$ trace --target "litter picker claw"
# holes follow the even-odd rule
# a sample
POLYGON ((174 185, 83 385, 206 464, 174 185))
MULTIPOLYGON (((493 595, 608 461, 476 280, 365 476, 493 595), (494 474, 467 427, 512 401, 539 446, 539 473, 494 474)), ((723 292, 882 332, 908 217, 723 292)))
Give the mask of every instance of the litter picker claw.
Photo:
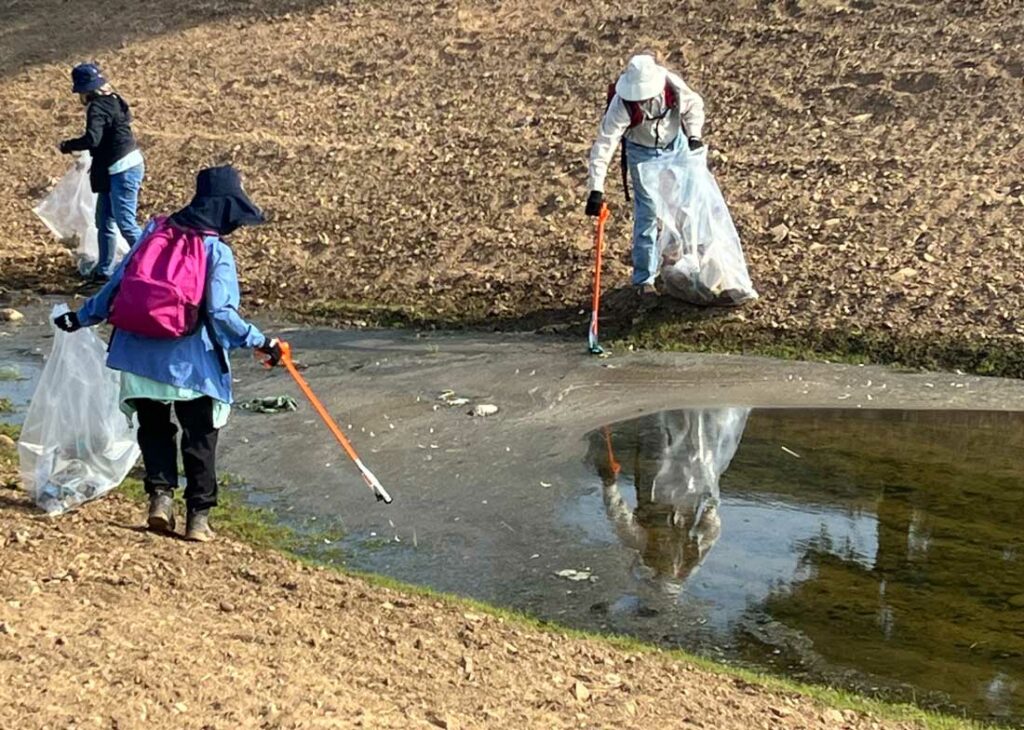
MULTIPOLYGON (((377 500, 388 504, 392 503, 392 498, 374 475, 362 462, 354 448, 303 377, 298 371, 292 358, 291 347, 286 341, 279 341, 281 352, 281 362, 315 410, 359 471, 364 481, 374 494, 377 500)), ((269 367, 269 363, 264 361, 265 366, 269 367)))
POLYGON ((598 342, 599 313, 601 290, 600 281, 602 266, 602 254, 604 242, 604 230, 605 224, 610 215, 607 204, 602 204, 596 223, 595 244, 595 261, 592 306, 592 314, 588 337, 589 353, 599 355, 605 352, 598 342))

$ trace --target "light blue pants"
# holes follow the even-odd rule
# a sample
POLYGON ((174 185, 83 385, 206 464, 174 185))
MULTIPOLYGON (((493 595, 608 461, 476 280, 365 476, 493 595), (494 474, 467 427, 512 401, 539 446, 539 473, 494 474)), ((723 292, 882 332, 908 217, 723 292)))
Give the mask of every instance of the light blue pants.
POLYGON ((658 245, 658 224, 654 200, 642 186, 637 168, 639 164, 665 155, 674 154, 680 149, 683 143, 683 137, 681 133, 672 144, 665 148, 653 148, 644 146, 625 140, 628 163, 634 198, 634 222, 632 244, 633 275, 632 282, 634 286, 653 284, 660 268, 658 245))
POLYGON ((137 211, 138 199, 144 177, 145 169, 144 164, 140 164, 123 172, 110 176, 110 193, 98 193, 96 208, 96 223, 98 238, 98 261, 93 273, 109 277, 113 272, 114 266, 116 234, 118 230, 131 248, 143 233, 137 221, 137 211))

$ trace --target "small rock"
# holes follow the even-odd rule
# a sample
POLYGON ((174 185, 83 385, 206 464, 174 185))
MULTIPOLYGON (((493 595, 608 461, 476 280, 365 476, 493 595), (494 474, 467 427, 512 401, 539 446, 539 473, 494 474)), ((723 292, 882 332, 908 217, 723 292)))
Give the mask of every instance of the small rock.
POLYGON ((770 231, 771 236, 775 242, 780 243, 786 240, 790 234, 790 230, 788 226, 783 223, 780 223, 772 228, 770 231))
POLYGON ((576 681, 572 688, 572 695, 580 702, 586 702, 591 696, 590 690, 581 681, 576 681))
POLYGON ((824 712, 823 718, 826 722, 831 724, 836 723, 844 723, 844 717, 842 713, 835 709, 829 709, 824 712))
POLYGON ((458 730, 459 725, 450 715, 439 715, 435 713, 430 713, 427 717, 428 722, 433 726, 447 730, 458 730))
POLYGON ((231 603, 226 601, 222 601, 219 605, 220 611, 227 613, 231 613, 235 611, 235 606, 231 603))
POLYGON ((475 417, 485 417, 497 414, 499 412, 499 408, 495 405, 491 404, 477 404, 471 412, 471 415, 475 417))
POLYGON ((0 321, 9 322, 18 322, 24 320, 24 315, 20 312, 11 308, 0 309, 0 321))
POLYGON ((4 622, 0 622, 0 634, 5 635, 12 636, 15 634, 15 630, 8 624, 4 622))
POLYGON ((0 448, 5 449, 14 449, 16 446, 16 442, 10 437, 4 434, 0 434, 0 448))
POLYGON ((890 277, 895 282, 902 282, 914 277, 917 276, 918 272, 915 268, 906 267, 901 269, 890 277))
POLYGON ((625 703, 623 707, 627 714, 631 716, 635 717, 637 713, 637 706, 634 701, 630 700, 625 703))

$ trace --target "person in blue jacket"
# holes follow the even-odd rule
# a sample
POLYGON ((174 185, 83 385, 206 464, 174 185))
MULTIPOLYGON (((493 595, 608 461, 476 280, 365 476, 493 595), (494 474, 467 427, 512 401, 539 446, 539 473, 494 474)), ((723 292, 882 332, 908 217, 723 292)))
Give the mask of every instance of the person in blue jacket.
POLYGON ((94 63, 82 63, 72 69, 72 92, 78 95, 86 110, 86 129, 82 136, 61 142, 58 147, 63 154, 86 151, 91 153, 90 183, 92 191, 97 194, 95 217, 98 237, 98 261, 91 274, 92 280, 101 283, 108 281, 114 268, 116 236, 118 229, 130 248, 136 243, 142 232, 137 221, 138 200, 145 173, 144 160, 131 126, 132 116, 128 103, 116 93, 94 63))
MULTIPOLYGON (((234 256, 224 237, 242 226, 263 223, 264 216, 243 191, 239 173, 231 166, 203 169, 197 176, 196 193, 190 204, 170 217, 172 225, 203 232, 207 259, 204 323, 193 333, 176 339, 156 339, 115 330, 110 343, 107 366, 121 372, 121 410, 139 419, 138 438, 145 466, 145 487, 149 497, 148 526, 155 531, 173 532, 175 527, 173 491, 178 485, 176 428, 172 422, 172 409, 181 427, 181 451, 186 479, 187 539, 206 542, 214 537, 209 520, 209 510, 217 504, 216 449, 219 429, 226 423, 232 400, 232 379, 227 352, 248 347, 266 354, 271 365, 279 363, 281 346, 239 315, 240 294, 234 256)), ((67 332, 102 323, 108 319, 126 264, 153 226, 152 222, 103 288, 77 311, 56 317, 55 325, 67 332)))

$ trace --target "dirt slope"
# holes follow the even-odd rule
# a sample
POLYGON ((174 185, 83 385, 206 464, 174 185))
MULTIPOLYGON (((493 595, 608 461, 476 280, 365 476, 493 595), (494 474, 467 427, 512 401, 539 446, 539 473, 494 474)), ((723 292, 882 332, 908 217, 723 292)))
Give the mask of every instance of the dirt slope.
POLYGON ((445 603, 375 587, 333 572, 303 567, 280 556, 226 540, 202 547, 139 530, 139 506, 112 497, 56 522, 37 517, 19 493, 0 488, 0 726, 7 728, 232 728, 509 728, 631 727, 743 729, 762 728, 911 728, 912 724, 886 723, 849 711, 825 709, 794 695, 767 691, 651 654, 638 654, 516 626, 445 603))
MULTIPOLYGON (((345 301, 496 322, 532 315, 553 320, 573 316, 588 300, 591 225, 582 217, 587 153, 602 105, 604 89, 633 50, 652 48, 706 97, 717 173, 744 239, 761 302, 745 311, 742 329, 770 333, 814 329, 1020 340, 1023 297, 1024 125, 1024 13, 1016 0, 945 1, 815 0, 512 2, 324 2, 294 0, 122 3, 81 0, 81 21, 46 22, 69 11, 57 1, 7 3, 4 33, 0 156, 9 184, 0 202, 0 273, 7 288, 61 288, 71 261, 46 235, 27 207, 65 167, 53 144, 81 126, 81 110, 66 92, 68 64, 90 54, 102 61, 135 107, 149 165, 144 212, 165 211, 185 201, 195 168, 228 159, 243 167, 252 193, 272 214, 272 224, 236 240, 246 287, 260 302, 309 305, 314 300, 345 301)), ((611 285, 627 283, 629 221, 614 182, 611 285)))

